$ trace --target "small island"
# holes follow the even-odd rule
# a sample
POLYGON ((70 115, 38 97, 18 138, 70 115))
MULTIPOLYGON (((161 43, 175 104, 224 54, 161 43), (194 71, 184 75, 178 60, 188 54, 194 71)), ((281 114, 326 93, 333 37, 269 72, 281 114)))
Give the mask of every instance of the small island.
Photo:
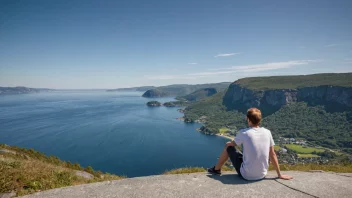
POLYGON ((152 107, 158 107, 163 105, 159 102, 157 101, 156 101, 150 101, 146 103, 147 106, 152 107))

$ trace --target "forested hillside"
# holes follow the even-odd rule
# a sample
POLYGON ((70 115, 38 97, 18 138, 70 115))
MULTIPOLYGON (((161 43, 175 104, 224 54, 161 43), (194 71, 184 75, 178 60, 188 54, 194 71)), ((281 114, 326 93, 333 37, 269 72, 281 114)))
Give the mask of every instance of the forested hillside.
MULTIPOLYGON (((192 102, 201 100, 205 98, 213 95, 217 93, 219 91, 215 88, 204 88, 206 89, 201 89, 194 92, 190 94, 183 96, 178 97, 176 98, 180 100, 184 100, 191 101, 192 102)), ((221 91, 223 91, 222 89, 221 91)))

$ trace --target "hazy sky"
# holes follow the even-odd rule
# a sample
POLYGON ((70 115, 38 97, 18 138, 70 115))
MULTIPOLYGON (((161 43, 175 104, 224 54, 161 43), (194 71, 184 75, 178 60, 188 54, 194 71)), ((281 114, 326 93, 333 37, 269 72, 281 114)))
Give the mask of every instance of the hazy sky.
POLYGON ((181 83, 191 84, 228 81, 234 81, 239 78, 252 76, 287 75, 334 72, 352 72, 352 0, 274 0, 270 1, 256 0, 130 0, 97 1, 85 0, 80 1, 68 0, 0 0, 0 86, 18 86, 60 88, 112 88, 151 85, 163 85, 181 83))

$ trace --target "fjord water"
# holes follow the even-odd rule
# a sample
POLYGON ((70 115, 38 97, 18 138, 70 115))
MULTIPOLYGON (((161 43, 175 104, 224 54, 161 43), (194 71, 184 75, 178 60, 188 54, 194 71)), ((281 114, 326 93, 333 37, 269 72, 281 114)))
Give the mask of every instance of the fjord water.
MULTIPOLYGON (((98 91, 56 91, 43 93, 0 96, 0 143, 34 149, 49 155, 57 156, 61 159, 80 163, 83 167, 92 166, 94 169, 131 177, 158 174, 171 169, 189 166, 201 166, 206 167, 214 164, 226 140, 220 137, 203 135, 195 130, 201 126, 197 124, 188 124, 175 119, 182 116, 176 108, 156 107, 152 108, 145 105, 150 99, 143 98, 141 92, 107 92, 100 90, 98 91)), ((163 98, 158 101, 165 102, 174 98, 163 98)))

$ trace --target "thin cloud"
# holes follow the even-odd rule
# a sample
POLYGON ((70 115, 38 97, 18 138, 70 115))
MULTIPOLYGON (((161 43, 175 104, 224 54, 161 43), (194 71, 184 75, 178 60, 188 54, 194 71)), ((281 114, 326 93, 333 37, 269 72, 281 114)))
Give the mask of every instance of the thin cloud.
POLYGON ((192 63, 187 63, 190 65, 195 65, 199 64, 194 62, 192 63))
POLYGON ((223 54, 219 54, 213 57, 224 57, 233 56, 241 54, 242 53, 225 53, 223 54))
POLYGON ((318 62, 322 60, 294 60, 296 61, 276 62, 275 62, 260 64, 247 65, 233 66, 228 68, 214 69, 210 69, 218 72, 203 72, 192 74, 189 75, 211 75, 224 74, 240 72, 257 72, 274 70, 288 68, 299 65, 304 65, 308 64, 312 62, 318 62))
POLYGON ((325 47, 333 47, 341 45, 342 44, 328 44, 330 45, 325 45, 325 47))
POLYGON ((295 60, 293 61, 279 62, 275 62, 259 64, 246 65, 234 66, 228 68, 216 69, 210 69, 214 71, 212 72, 204 72, 192 73, 181 75, 163 75, 159 76, 149 77, 149 79, 167 80, 174 79, 191 79, 209 77, 223 74, 242 73, 252 73, 259 72, 276 70, 294 67, 294 66, 305 65, 310 64, 308 63, 319 62, 323 60, 295 60))

